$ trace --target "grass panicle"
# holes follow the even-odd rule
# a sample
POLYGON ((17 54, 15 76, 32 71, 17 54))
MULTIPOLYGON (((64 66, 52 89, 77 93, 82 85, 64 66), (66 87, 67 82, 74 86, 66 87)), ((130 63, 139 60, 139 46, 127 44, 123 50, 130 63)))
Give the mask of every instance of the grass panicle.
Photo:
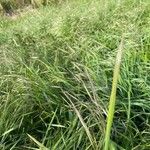
MULTIPOLYGON (((117 85, 120 71, 120 67, 122 58, 123 51, 123 47, 124 37, 123 39, 122 37, 121 42, 119 46, 117 54, 116 59, 114 70, 113 76, 112 87, 110 99, 109 104, 109 106, 107 118, 107 123, 106 128, 105 139, 104 150, 108 150, 110 145, 110 138, 112 125, 114 116, 115 108, 116 99, 117 85)), ((111 150, 111 147, 110 148, 111 150)))

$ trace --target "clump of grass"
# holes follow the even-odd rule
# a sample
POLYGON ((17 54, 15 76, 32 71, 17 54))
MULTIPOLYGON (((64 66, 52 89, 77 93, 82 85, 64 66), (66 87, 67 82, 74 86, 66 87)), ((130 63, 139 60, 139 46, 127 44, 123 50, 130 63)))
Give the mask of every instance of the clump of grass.
POLYGON ((106 121, 108 101, 111 91, 114 63, 118 46, 122 33, 126 34, 124 45, 125 54, 121 69, 117 90, 116 99, 117 100, 111 133, 111 145, 117 149, 149 149, 149 136, 150 130, 149 126, 150 92, 149 80, 150 64, 149 43, 150 39, 149 24, 149 1, 140 1, 122 0, 119 4, 115 0, 105 4, 101 1, 95 0, 88 0, 82 1, 78 0, 63 3, 63 5, 51 5, 23 13, 14 20, 9 17, 2 17, 0 20, 0 116, 0 149, 5 150, 39 149, 42 148, 54 150, 58 149, 62 150, 81 149, 81 150, 102 149, 105 136, 106 121))

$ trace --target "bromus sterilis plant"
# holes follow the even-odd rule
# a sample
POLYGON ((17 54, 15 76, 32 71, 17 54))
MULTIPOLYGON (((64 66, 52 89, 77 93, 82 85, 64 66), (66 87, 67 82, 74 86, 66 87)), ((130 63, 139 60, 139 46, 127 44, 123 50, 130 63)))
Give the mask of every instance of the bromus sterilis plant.
MULTIPOLYGON (((79 0, 73 1, 69 0, 59 3, 60 0, 49 0, 46 7, 39 7, 37 9, 25 0, 25 5, 12 6, 14 13, 10 16, 5 15, 5 10, 1 10, 2 14, 0 21, 0 150, 32 149, 41 150, 100 150, 104 149, 105 132, 107 111, 106 109, 110 95, 112 84, 112 71, 114 70, 115 58, 121 38, 120 33, 125 33, 124 49, 126 49, 119 77, 119 83, 117 86, 117 104, 115 107, 115 113, 113 121, 113 126, 111 127, 112 121, 108 122, 111 131, 107 129, 107 145, 106 149, 113 150, 149 150, 150 148, 150 83, 150 54, 149 50, 150 36, 149 0, 140 1, 124 0, 118 5, 118 0, 107 1, 107 7, 104 7, 104 2, 99 0, 79 0)), ((20 2, 23 0, 0 0, 0 2, 4 1, 16 1, 20 2)), ((113 112, 110 110, 112 117, 113 112)), ((1 3, 3 8, 5 6, 1 3)))
POLYGON ((109 104, 108 112, 107 121, 106 130, 105 137, 104 150, 108 150, 111 144, 112 147, 112 144, 110 142, 111 129, 113 121, 114 113, 115 109, 116 97, 117 86, 120 70, 121 61, 123 52, 123 45, 124 37, 122 37, 120 45, 119 45, 117 54, 116 59, 114 70, 113 77, 112 87, 110 99, 109 104))

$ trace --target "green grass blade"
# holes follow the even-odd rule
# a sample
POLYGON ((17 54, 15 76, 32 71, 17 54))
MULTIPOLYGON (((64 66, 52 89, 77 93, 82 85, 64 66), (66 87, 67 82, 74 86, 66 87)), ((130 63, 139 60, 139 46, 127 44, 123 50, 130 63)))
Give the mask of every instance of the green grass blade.
POLYGON ((40 149, 41 150, 48 150, 48 148, 46 148, 43 144, 38 141, 33 137, 31 135, 27 134, 31 140, 35 142, 38 146, 40 149))

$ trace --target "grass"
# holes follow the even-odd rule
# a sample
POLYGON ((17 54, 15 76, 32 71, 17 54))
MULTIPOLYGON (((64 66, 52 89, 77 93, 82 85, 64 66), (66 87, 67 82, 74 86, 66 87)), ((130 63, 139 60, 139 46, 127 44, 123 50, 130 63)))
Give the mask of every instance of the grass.
POLYGON ((108 109, 109 98, 111 94, 111 88, 116 55, 122 34, 124 33, 124 55, 122 61, 120 73, 118 80, 116 99, 116 106, 114 112, 114 117, 110 137, 109 149, 142 150, 148 150, 150 147, 150 84, 150 54, 149 50, 150 36, 150 4, 149 0, 124 0, 120 1, 114 0, 109 1, 89 0, 65 2, 61 5, 49 6, 22 12, 16 19, 4 16, 0 18, 0 119, 0 150, 25 150, 30 149, 49 150, 82 150, 103 149, 103 145, 105 137, 106 119, 108 115, 108 109))

